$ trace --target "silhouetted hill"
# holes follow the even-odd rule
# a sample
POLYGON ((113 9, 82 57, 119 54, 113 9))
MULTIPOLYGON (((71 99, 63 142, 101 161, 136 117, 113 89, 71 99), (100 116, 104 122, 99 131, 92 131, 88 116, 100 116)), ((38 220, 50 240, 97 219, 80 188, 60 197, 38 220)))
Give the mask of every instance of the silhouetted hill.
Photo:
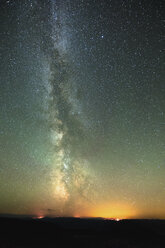
POLYGON ((147 247, 154 248, 165 247, 165 220, 123 220, 118 222, 99 218, 84 219, 78 218, 52 218, 34 219, 25 216, 21 217, 13 216, 7 216, 5 217, 0 217, 0 226, 1 230, 0 247, 6 247, 10 248, 21 247, 69 247, 96 247, 130 248, 128 247, 139 248, 147 247))

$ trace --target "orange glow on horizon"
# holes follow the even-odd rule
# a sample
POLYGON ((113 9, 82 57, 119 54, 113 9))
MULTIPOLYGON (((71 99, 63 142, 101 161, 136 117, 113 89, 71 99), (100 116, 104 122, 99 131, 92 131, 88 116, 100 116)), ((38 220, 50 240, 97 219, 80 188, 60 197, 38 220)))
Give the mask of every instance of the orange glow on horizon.
POLYGON ((94 209, 91 209, 90 213, 91 217, 101 217, 107 219, 111 219, 116 221, 120 221, 122 219, 134 218, 137 215, 135 209, 133 207, 126 204, 121 203, 121 204, 107 204, 99 206, 94 209))
POLYGON ((81 218, 80 215, 74 215, 74 218, 81 218))

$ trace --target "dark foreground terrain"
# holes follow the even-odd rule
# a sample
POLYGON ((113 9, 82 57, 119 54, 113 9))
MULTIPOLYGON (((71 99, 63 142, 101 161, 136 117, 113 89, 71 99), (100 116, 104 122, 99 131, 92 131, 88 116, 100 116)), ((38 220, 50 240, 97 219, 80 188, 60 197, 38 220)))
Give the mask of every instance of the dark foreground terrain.
POLYGON ((161 247, 165 248, 165 220, 128 220, 116 221, 101 219, 90 219, 68 218, 53 218, 33 219, 24 217, 20 218, 12 217, 0 217, 0 247, 6 248, 17 247, 58 247, 86 247, 95 248, 99 247, 120 248, 153 247, 157 248, 161 247))

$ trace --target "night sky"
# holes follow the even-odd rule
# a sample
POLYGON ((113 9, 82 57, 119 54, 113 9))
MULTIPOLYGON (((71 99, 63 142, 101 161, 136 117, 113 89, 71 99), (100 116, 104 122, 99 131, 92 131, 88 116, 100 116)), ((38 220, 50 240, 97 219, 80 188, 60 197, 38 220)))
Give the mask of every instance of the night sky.
POLYGON ((0 7, 0 213, 24 214, 58 216, 77 216, 123 218, 165 218, 165 2, 160 0, 147 1, 142 0, 35 0, 0 0, 0 7))

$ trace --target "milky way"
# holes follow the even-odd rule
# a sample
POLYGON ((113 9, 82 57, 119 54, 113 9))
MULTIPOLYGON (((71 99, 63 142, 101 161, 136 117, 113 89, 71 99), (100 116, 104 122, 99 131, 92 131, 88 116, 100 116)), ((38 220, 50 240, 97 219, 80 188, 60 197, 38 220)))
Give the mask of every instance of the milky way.
POLYGON ((0 2, 0 55, 1 59, 0 70, 0 104, 1 108, 0 125, 1 144, 0 149, 0 213, 36 214, 68 216, 92 216, 133 218, 137 217, 164 218, 165 190, 165 87, 164 83, 165 71, 164 45, 165 39, 165 7, 163 1, 150 2, 146 1, 124 1, 106 0, 54 1, 23 0, 19 3, 13 0, 0 2))

